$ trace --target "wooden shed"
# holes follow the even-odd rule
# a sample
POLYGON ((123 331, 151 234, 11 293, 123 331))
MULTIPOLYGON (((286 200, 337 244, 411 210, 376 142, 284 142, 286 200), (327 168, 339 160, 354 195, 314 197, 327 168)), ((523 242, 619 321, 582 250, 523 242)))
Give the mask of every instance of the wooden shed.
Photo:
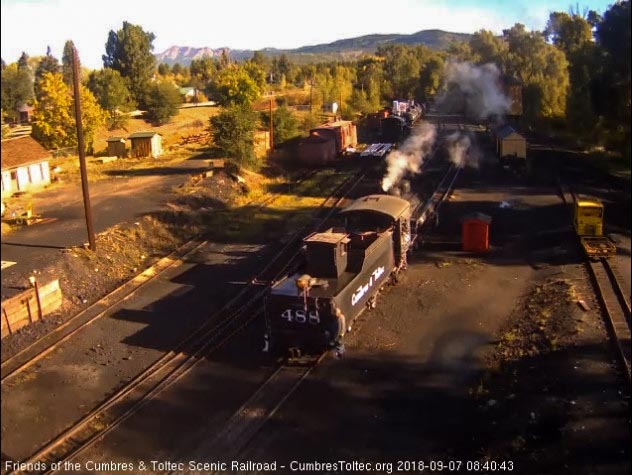
POLYGON ((34 111, 34 107, 24 104, 17 109, 18 115, 18 120, 20 124, 28 124, 31 122, 34 111))
POLYGON ((496 145, 497 153, 500 158, 507 157, 512 157, 526 159, 526 139, 514 129, 510 126, 505 126, 500 128, 496 132, 496 145))
POLYGON ((108 156, 112 157, 115 156, 120 158, 127 156, 126 139, 123 137, 110 137, 106 140, 108 145, 108 156))
POLYGON ((152 158, 156 158, 162 154, 162 135, 156 132, 137 132, 129 136, 131 143, 131 156, 135 158, 141 158, 151 156, 152 158))

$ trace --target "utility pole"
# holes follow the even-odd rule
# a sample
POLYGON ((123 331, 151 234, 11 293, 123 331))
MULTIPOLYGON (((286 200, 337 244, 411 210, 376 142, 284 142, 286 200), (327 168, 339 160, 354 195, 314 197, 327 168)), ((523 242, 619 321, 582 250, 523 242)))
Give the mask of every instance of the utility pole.
POLYGON ((93 224, 88 185, 86 161, 85 160, 85 150, 81 116, 81 111, 79 71, 79 60, 77 50, 73 46, 73 78, 74 92, 75 114, 78 143, 78 148, 81 176, 84 207, 90 250, 96 251, 96 245, 93 224))
POLYGON ((313 111, 313 87, 314 83, 313 78, 311 78, 310 83, 310 113, 314 112, 313 111))
POLYGON ((274 146, 273 131, 274 133, 273 118, 273 100, 271 96, 269 104, 270 122, 270 128, 269 132, 270 140, 270 150, 272 151, 274 146))
POLYGON ((340 100, 339 109, 340 115, 340 119, 342 119, 342 89, 340 92, 340 100))

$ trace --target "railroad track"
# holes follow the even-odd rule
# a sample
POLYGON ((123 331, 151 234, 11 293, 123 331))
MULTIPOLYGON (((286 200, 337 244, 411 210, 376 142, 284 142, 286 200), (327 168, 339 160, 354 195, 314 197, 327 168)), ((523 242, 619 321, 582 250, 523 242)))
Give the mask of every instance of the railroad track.
MULTIPOLYGON (((207 241, 192 240, 184 244, 180 248, 156 263, 123 285, 72 317, 61 325, 57 327, 19 352, 3 361, 0 366, 0 383, 4 384, 17 375, 32 366, 89 325, 108 313, 114 310, 135 294, 139 289, 163 274, 168 270, 181 265, 187 257, 191 256, 205 245, 207 241)), ((305 173, 294 182, 294 186, 299 185, 317 175, 320 171, 310 171, 305 173)), ((275 201, 279 195, 275 192, 256 205, 257 209, 261 209, 275 201)), ((325 181, 330 178, 325 176, 325 181)))
MULTIPOLYGON (((204 441, 191 452, 175 454, 174 460, 186 467, 186 460, 207 460, 216 457, 225 460, 237 460, 266 422, 272 418, 315 368, 324 361, 329 352, 314 356, 303 358, 299 364, 284 364, 277 368, 255 392, 230 418, 218 433, 217 427, 210 427, 202 437, 204 441)), ((422 216, 427 216, 437 211, 442 202, 450 195, 461 168, 452 164, 435 192, 422 207, 422 216)), ((366 306, 352 324, 353 331, 357 333, 368 319, 364 317, 366 306)), ((173 475, 189 473, 178 469, 168 472, 173 475)), ((421 226, 425 220, 421 220, 421 226)))
POLYGON ((625 373, 628 386, 631 382, 631 339, 630 306, 613 264, 606 258, 601 258, 597 260, 589 260, 587 264, 592 283, 604 317, 606 325, 618 358, 625 373))
POLYGON ((450 195, 453 189, 455 183, 462 169, 463 168, 452 163, 435 191, 427 201, 416 210, 414 211, 413 216, 416 221, 417 230, 419 229, 430 219, 437 214, 442 204, 450 195))
MULTIPOLYGON (((196 447, 193 453, 188 452, 177 456, 174 460, 186 466, 186 460, 206 460, 216 457, 226 460, 237 460, 239 456, 268 420, 272 418, 309 375, 326 357, 328 352, 308 358, 300 365, 292 365, 284 364, 278 367, 241 407, 236 411, 218 432, 216 427, 208 427, 205 435, 202 436, 204 441, 196 447)), ((179 470, 172 470, 170 474, 184 474, 190 472, 179 470)), ((208 473, 221 473, 212 471, 208 473)))
MULTIPOLYGON (((602 317, 604 321, 617 358, 625 375, 626 383, 628 387, 632 386, 631 361, 631 328, 630 303, 621 283, 615 264, 607 258, 602 257, 597 259, 586 259, 586 267, 601 310, 602 317)), ((571 188, 560 181, 558 183, 563 201, 568 205, 572 204, 577 200, 577 196, 571 188)))
POLYGON ((61 325, 57 327, 19 352, 3 361, 1 365, 1 384, 5 383, 43 358, 80 331, 133 296, 135 292, 168 270, 181 265, 186 258, 192 255, 208 243, 195 240, 186 243, 173 253, 159 261, 107 295, 72 317, 61 325))
POLYGON ((297 245, 310 227, 319 227, 334 213, 342 199, 364 179, 366 172, 362 171, 344 180, 321 204, 320 210, 326 210, 316 223, 308 224, 296 232, 270 262, 232 299, 222 307, 215 316, 191 334, 173 350, 166 354, 93 410, 66 430, 51 440, 22 462, 27 468, 15 470, 8 473, 55 473, 50 468, 53 462, 72 460, 141 409, 150 401, 186 374, 200 361, 220 347, 259 316, 261 311, 260 302, 274 281, 286 274, 301 253, 297 245), (29 465, 33 466, 39 461, 47 468, 43 470, 28 470, 29 465))

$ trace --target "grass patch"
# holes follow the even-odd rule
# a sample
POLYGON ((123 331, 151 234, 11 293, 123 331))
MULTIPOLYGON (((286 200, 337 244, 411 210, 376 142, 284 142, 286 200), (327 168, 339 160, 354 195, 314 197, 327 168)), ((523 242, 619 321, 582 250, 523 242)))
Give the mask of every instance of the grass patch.
MULTIPOLYGON (((123 158, 107 163, 96 163, 92 161, 92 157, 86 157, 86 164, 87 174, 89 182, 93 182, 115 178, 117 170, 128 174, 132 171, 137 170, 144 170, 148 168, 156 168, 165 167, 177 164, 190 157, 201 150, 201 147, 186 147, 188 148, 175 150, 155 158, 123 158)), ((69 157, 53 159, 52 167, 59 167, 60 171, 56 175, 62 183, 72 183, 81 181, 80 163, 78 156, 69 156, 69 157)))
POLYGON ((217 114, 220 109, 216 106, 201 106, 199 107, 194 107, 179 109, 177 115, 173 117, 169 123, 155 127, 148 123, 141 117, 136 117, 130 118, 126 129, 107 130, 107 128, 103 128, 95 134, 94 145, 95 151, 100 151, 107 148, 106 139, 111 136, 119 136, 126 137, 133 133, 143 131, 152 131, 157 132, 163 135, 163 147, 167 147, 178 143, 184 138, 191 135, 196 135, 208 130, 209 126, 209 118, 217 114))
POLYGON ((306 224, 332 191, 347 178, 347 174, 337 173, 332 170, 325 170, 307 180, 295 185, 278 177, 270 179, 259 176, 258 180, 248 180, 248 193, 236 196, 228 202, 226 208, 210 214, 202 223, 214 239, 236 242, 260 242, 279 238, 295 231, 306 224), (276 188, 287 186, 291 192, 277 194, 273 200, 262 206, 256 203, 268 195, 270 187, 274 185, 276 188))

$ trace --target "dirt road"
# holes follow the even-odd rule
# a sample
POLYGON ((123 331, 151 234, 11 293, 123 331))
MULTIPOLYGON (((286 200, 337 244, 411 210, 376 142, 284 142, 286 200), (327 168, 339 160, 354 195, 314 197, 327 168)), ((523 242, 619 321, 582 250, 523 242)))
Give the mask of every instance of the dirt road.
MULTIPOLYGON (((63 249, 82 245, 88 241, 81 185, 77 183, 58 186, 33 195, 32 200, 34 213, 49 219, 46 222, 23 227, 3 237, 1 249, 3 260, 17 263, 3 271, 2 288, 3 299, 19 291, 14 284, 21 278, 27 279, 30 273, 48 264, 63 249)), ((114 173, 111 179, 103 180, 90 185, 90 193, 95 232, 98 233, 120 222, 134 222, 142 215, 162 209, 172 188, 185 181, 192 175, 206 169, 207 163, 204 159, 188 159, 167 168, 150 168, 114 173)))

